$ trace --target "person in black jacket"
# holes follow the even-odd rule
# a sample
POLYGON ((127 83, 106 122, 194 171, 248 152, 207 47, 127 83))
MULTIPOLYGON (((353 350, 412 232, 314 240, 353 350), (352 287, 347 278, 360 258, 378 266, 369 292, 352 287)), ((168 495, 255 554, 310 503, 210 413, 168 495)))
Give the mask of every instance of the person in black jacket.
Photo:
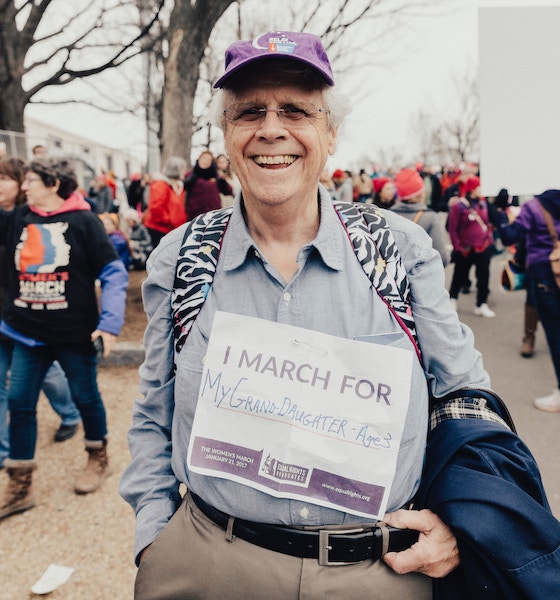
POLYGON ((79 495, 96 491, 111 473, 107 451, 107 423, 105 409, 97 384, 97 350, 95 344, 102 342, 105 357, 109 355, 123 324, 128 275, 99 219, 79 192, 75 172, 68 159, 42 158, 31 162, 22 185, 28 202, 9 211, 0 211, 0 243, 5 245, 10 261, 7 301, 0 332, 10 338, 14 343, 8 399, 10 411, 10 454, 5 463, 9 478, 0 507, 0 519, 32 508, 35 502, 32 487, 32 473, 36 467, 35 452, 37 437, 36 408, 44 376, 53 362, 57 360, 67 376, 73 400, 82 418, 88 462, 85 468, 77 477, 74 488, 79 495), (101 315, 96 292, 96 280, 101 282, 101 315))
POLYGON ((233 191, 231 186, 224 178, 219 176, 212 153, 206 150, 200 155, 192 171, 188 173, 185 180, 186 202, 186 206, 187 218, 190 220, 203 213, 220 208, 222 206, 220 194, 227 195, 231 195, 233 191))

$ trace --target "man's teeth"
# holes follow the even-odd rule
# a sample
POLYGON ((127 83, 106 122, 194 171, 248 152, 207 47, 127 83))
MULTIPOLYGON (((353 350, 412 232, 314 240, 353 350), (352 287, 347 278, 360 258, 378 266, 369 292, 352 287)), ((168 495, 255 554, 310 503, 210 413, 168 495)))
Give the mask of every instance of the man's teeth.
POLYGON ((296 160, 296 156, 290 155, 285 155, 281 156, 255 156, 253 160, 260 165, 269 165, 288 164, 292 164, 296 160))

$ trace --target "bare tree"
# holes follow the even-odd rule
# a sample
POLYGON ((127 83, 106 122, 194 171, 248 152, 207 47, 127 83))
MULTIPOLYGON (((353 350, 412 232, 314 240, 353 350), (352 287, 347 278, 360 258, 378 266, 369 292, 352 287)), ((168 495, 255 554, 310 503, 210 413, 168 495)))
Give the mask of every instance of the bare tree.
POLYGON ((410 126, 411 138, 416 141, 418 149, 418 158, 425 164, 431 161, 433 154, 432 150, 434 138, 434 132, 437 131, 437 127, 434 123, 433 111, 428 111, 421 109, 416 114, 411 117, 410 126))
POLYGON ((207 48, 210 36, 216 23, 234 0, 206 0, 206 2, 191 2, 191 0, 176 0, 171 14, 168 35, 169 50, 165 66, 165 79, 163 97, 162 124, 162 156, 163 160, 172 155, 180 156, 190 160, 195 95, 200 77, 200 68, 202 59, 207 48))
MULTIPOLYGON (((161 142, 163 158, 176 153, 190 161, 193 131, 204 130, 203 145, 209 144, 212 137, 203 118, 210 96, 213 74, 200 65, 205 56, 221 54, 227 45, 240 37, 247 39, 259 31, 265 31, 274 28, 313 32, 321 37, 331 59, 343 77, 361 68, 371 71, 374 65, 386 61, 395 45, 394 31, 405 18, 420 14, 428 8, 441 4, 441 0, 349 0, 312 1, 288 0, 278 3, 249 0, 209 0, 205 2, 186 0, 175 0, 175 6, 171 15, 168 38, 169 53, 165 67, 165 79, 161 142), (233 4, 237 4, 236 22, 232 25, 232 17, 227 9, 233 4), (228 26, 220 29, 220 20, 227 20, 228 26), (215 29, 221 32, 219 39, 214 33, 215 29), (201 108, 195 111, 195 104, 201 108)), ((354 93, 368 94, 366 89, 354 93)))
MULTIPOLYGON (((60 0, 0 0, 0 128, 18 132, 24 132, 24 109, 31 102, 47 102, 41 91, 63 87, 68 88, 78 81, 93 80, 100 74, 120 67, 151 47, 146 43, 151 29, 160 16, 165 0, 154 1, 151 17, 143 27, 138 25, 138 14, 133 0, 76 0, 71 3, 60 0)), ((93 86, 72 97, 70 93, 48 101, 54 103, 80 102, 94 104, 93 98, 98 97, 93 86)), ((114 98, 109 98, 110 102, 105 102, 104 110, 114 110, 114 98)))
MULTIPOLYGON (((443 0, 311 0, 303 3, 299 0, 286 0, 282 3, 244 0, 74 0, 63 4, 63 0, 0 0, 0 129, 22 132, 24 108, 31 103, 57 103, 80 102, 93 105, 106 111, 136 110, 145 114, 147 84, 138 85, 141 75, 141 63, 137 61, 135 75, 119 67, 134 64, 134 59, 144 52, 153 51, 163 60, 164 82, 160 100, 157 89, 152 90, 152 101, 146 121, 156 121, 153 109, 161 111, 160 145, 163 158, 175 153, 190 160, 193 132, 204 131, 203 144, 210 144, 216 135, 207 125, 205 114, 211 91, 226 46, 236 39, 274 28, 311 31, 321 36, 339 75, 338 82, 357 69, 371 71, 374 66, 388 60, 395 47, 395 30, 404 19, 419 14, 428 7, 441 4, 443 0), (170 8, 168 29, 160 29, 165 40, 154 33, 154 26, 170 8), (118 83, 109 74, 118 71, 118 83), (126 100, 118 101, 119 89, 126 100), (221 29, 217 26, 222 22, 228 24, 221 29), (140 21, 138 12, 143 12, 144 18, 140 21)), ((355 97, 369 93, 366 88, 350 91, 355 97)))
POLYGON ((387 171, 391 170, 395 171, 406 166, 407 160, 403 153, 402 149, 394 146, 390 146, 392 147, 384 148, 378 152, 378 162, 384 171, 387 170, 387 171))
POLYGON ((480 107, 478 84, 476 74, 473 73, 463 79, 455 81, 455 86, 457 90, 458 103, 455 116, 444 120, 442 126, 443 132, 448 141, 449 153, 452 160, 458 163, 465 161, 478 162, 479 150, 479 139, 480 133, 479 129, 480 107))
POLYGON ((449 160, 450 154, 448 146, 448 142, 441 119, 437 110, 432 107, 432 110, 421 109, 414 115, 410 118, 410 138, 412 142, 416 144, 417 152, 416 157, 426 165, 431 164, 441 164, 449 160))
POLYGON ((422 108, 410 119, 410 135, 418 150, 418 155, 424 163, 435 162, 441 164, 450 161, 458 164, 465 161, 478 162, 479 150, 479 96, 476 72, 474 70, 454 80, 453 85, 456 91, 455 102, 451 102, 445 114, 434 108, 428 109, 422 108))

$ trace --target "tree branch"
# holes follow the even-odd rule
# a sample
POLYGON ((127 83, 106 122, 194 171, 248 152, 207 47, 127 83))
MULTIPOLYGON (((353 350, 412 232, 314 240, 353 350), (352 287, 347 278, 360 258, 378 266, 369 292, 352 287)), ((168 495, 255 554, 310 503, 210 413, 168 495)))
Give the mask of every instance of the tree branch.
MULTIPOLYGON (((166 0, 159 0, 151 19, 130 42, 124 45, 108 60, 94 67, 86 69, 72 69, 67 67, 70 59, 72 50, 76 50, 76 44, 85 37, 86 34, 82 35, 71 44, 66 47, 58 49, 50 58, 51 59, 61 52, 66 52, 67 54, 61 66, 54 74, 35 85, 26 92, 29 99, 41 90, 47 87, 52 87, 67 84, 74 80, 90 77, 98 74, 106 70, 118 67, 143 52, 147 51, 150 47, 144 47, 134 48, 137 43, 149 34, 151 28, 158 19, 166 0)), ((91 33, 92 29, 87 33, 91 33)))

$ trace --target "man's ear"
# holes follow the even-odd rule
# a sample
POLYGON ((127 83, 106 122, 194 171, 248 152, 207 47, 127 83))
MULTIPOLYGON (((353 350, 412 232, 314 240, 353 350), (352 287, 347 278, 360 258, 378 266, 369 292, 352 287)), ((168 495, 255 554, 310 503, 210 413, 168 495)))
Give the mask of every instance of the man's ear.
POLYGON ((337 128, 331 129, 329 132, 330 139, 328 145, 328 151, 329 155, 333 155, 335 151, 336 147, 337 138, 338 132, 338 126, 337 128))

